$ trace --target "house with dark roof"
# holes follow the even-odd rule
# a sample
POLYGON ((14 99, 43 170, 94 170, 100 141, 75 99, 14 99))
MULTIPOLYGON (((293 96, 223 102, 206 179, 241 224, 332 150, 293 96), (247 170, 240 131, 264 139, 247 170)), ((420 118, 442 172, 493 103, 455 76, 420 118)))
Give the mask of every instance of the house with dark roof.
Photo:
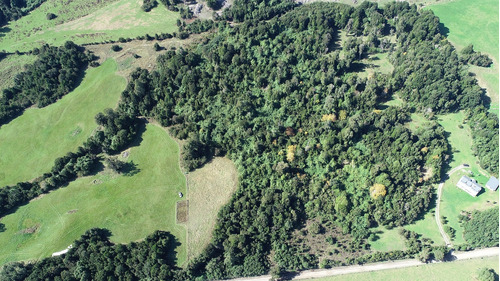
POLYGON ((458 187, 466 192, 472 196, 477 196, 477 194, 481 191, 482 187, 477 183, 477 181, 466 176, 462 176, 456 185, 458 187))
POLYGON ((492 176, 486 184, 485 186, 489 189, 493 191, 496 191, 499 185, 499 180, 492 176))

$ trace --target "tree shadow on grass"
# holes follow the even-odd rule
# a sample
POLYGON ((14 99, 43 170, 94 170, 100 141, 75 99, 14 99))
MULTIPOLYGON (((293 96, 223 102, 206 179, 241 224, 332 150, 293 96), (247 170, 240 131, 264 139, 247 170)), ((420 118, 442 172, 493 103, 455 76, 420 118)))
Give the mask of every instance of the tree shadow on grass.
POLYGON ((449 28, 446 27, 443 23, 439 23, 439 26, 438 26, 440 33, 441 34, 446 37, 448 37, 450 31, 449 28))
POLYGON ((142 137, 144 132, 146 131, 146 126, 149 122, 145 119, 143 118, 139 118, 137 121, 137 133, 135 138, 134 136, 134 138, 127 147, 127 148, 138 147, 142 143, 143 139, 142 137))
POLYGON ((8 27, 1 27, 0 30, 0 38, 5 36, 5 35, 11 31, 12 30, 8 27))
POLYGON ((141 171, 138 167, 139 166, 132 161, 125 163, 123 167, 119 170, 123 173, 123 175, 130 177, 133 176, 137 174, 141 171))

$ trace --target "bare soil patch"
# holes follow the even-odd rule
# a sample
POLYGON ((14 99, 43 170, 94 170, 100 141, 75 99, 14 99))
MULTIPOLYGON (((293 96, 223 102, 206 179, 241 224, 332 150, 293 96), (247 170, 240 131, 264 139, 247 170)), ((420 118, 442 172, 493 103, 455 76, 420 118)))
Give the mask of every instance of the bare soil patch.
POLYGON ((189 206, 189 202, 188 200, 184 200, 182 201, 178 201, 176 207, 176 223, 178 223, 179 224, 188 222, 189 215, 188 214, 189 206))
POLYGON ((39 228, 40 226, 41 225, 37 224, 31 227, 26 228, 18 232, 18 234, 31 234, 35 233, 39 228))

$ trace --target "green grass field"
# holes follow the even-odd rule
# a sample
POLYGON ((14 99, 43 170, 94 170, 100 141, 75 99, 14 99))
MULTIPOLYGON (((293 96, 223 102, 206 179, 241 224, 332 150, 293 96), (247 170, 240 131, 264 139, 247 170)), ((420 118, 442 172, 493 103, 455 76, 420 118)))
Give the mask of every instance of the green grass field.
POLYGON ((491 68, 471 67, 471 71, 475 72, 481 85, 486 88, 492 100, 492 111, 498 114, 499 66, 499 1, 495 0, 484 0, 480 1, 468 0, 457 0, 452 2, 438 3, 428 6, 440 19, 446 28, 449 29, 448 39, 460 50, 469 44, 473 44, 475 50, 486 53, 494 60, 494 64, 491 68))
POLYGON ((423 280, 430 281, 443 281, 447 280, 460 281, 470 281, 477 280, 475 278, 479 269, 484 267, 494 269, 497 274, 499 273, 499 257, 492 257, 457 261, 445 263, 428 264, 419 266, 399 269, 395 269, 372 272, 351 274, 324 278, 313 279, 311 280, 324 281, 357 281, 361 280, 380 281, 398 281, 402 280, 413 281, 411 280, 419 281, 423 280))
POLYGON ((82 82, 76 89, 53 104, 41 109, 34 108, 26 110, 24 114, 0 128, 0 187, 22 181, 30 180, 41 175, 46 172, 50 171, 55 159, 73 151, 85 141, 96 127, 94 116, 106 108, 114 108, 126 84, 126 79, 115 74, 117 66, 114 60, 109 60, 97 68, 89 68, 82 82))
POLYGON ((370 246, 371 246, 371 250, 384 252, 389 251, 398 250, 402 250, 406 249, 403 237, 398 234, 399 228, 394 228, 389 230, 383 227, 377 227, 371 231, 376 234, 379 238, 373 242, 369 242, 370 246))
POLYGON ((170 231, 182 245, 176 249, 178 256, 178 264, 182 264, 186 259, 186 227, 175 224, 175 209, 179 191, 186 194, 186 180, 179 167, 179 147, 175 142, 162 128, 148 124, 139 146, 131 147, 127 161, 136 164, 138 173, 131 175, 117 175, 105 170, 94 176, 80 178, 65 187, 52 192, 19 208, 15 213, 1 219, 6 228, 5 232, 0 233, 0 266, 8 261, 34 259, 50 256, 54 252, 63 250, 87 230, 93 227, 101 227, 109 229, 113 234, 111 240, 120 244, 140 240, 157 229, 170 231), (31 227, 37 230, 32 234, 26 234, 21 231, 31 227))
POLYGON ((452 158, 449 165, 452 168, 465 163, 469 164, 472 170, 477 172, 480 168, 478 161, 479 161, 472 151, 473 142, 471 132, 469 127, 467 124, 463 124, 464 116, 464 112, 457 112, 438 116, 438 122, 449 135, 448 137, 448 141, 451 146, 452 152, 452 158), (458 127, 462 125, 462 128, 458 127))
POLYGON ((101 42, 107 40, 116 40, 120 37, 128 38, 140 35, 170 32, 177 31, 176 21, 180 14, 168 10, 161 4, 148 13, 141 10, 142 0, 120 0, 100 2, 96 0, 74 1, 67 5, 67 0, 49 0, 28 15, 16 21, 12 22, 6 27, 9 31, 0 35, 0 48, 9 51, 21 50, 26 51, 45 43, 52 45, 60 45, 66 41, 71 40, 78 44, 93 42, 101 42), (46 19, 46 12, 52 12, 61 17, 51 21, 46 19), (100 3, 97 8, 92 8, 93 2, 100 3))

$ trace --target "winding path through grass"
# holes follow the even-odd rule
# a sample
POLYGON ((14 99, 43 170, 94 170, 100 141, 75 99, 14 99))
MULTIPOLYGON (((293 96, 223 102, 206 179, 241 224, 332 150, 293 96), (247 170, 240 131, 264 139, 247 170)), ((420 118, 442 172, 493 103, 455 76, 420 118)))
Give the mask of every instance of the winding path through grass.
MULTIPOLYGON (((445 243, 448 247, 449 247, 453 246, 450 239, 444 230, 440 217, 440 206, 442 191, 445 181, 443 181, 439 184, 438 188, 438 192, 436 202, 436 211, 435 218, 437 225, 445 243)), ((459 166, 454 168, 447 173, 448 178, 454 173, 466 167, 463 165, 459 166)))

